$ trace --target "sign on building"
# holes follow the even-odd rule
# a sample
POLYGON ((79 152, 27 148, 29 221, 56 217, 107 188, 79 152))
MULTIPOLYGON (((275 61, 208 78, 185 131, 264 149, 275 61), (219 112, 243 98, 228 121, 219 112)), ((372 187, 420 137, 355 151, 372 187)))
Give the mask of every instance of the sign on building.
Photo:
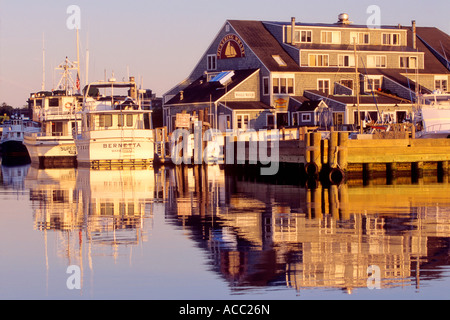
POLYGON ((186 114, 181 113, 177 113, 176 115, 176 119, 175 126, 178 128, 189 128, 190 126, 190 114, 186 113, 186 114))

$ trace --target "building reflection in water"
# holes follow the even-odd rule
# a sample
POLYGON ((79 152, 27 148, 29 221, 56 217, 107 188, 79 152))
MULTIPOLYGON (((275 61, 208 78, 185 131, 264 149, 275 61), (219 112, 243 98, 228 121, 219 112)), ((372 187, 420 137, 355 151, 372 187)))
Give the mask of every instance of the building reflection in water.
POLYGON ((450 227, 450 187, 448 183, 426 183, 422 180, 412 186, 410 179, 405 185, 400 178, 389 185, 372 183, 348 184, 310 189, 302 187, 259 183, 225 175, 217 167, 195 168, 176 169, 176 201, 170 201, 174 206, 167 207, 169 215, 175 215, 182 226, 193 231, 193 237, 201 247, 210 252, 213 268, 227 279, 236 291, 257 286, 286 286, 297 290, 322 287, 341 289, 351 293, 354 288, 367 287, 369 265, 380 267, 381 287, 412 286, 420 287, 420 279, 440 277, 438 266, 448 266, 450 227))
POLYGON ((83 257, 87 257, 88 268, 93 268, 92 256, 108 255, 114 259, 121 254, 132 254, 129 248, 146 242, 151 235, 153 217, 159 213, 166 222, 183 228, 198 247, 208 253, 210 267, 228 281, 234 293, 257 287, 281 287, 302 290, 310 288, 338 288, 350 293, 355 289, 367 287, 368 267, 374 265, 380 267, 381 287, 413 286, 420 287, 421 281, 442 277, 443 270, 449 266, 450 230, 450 186, 447 181, 419 181, 415 184, 400 179, 387 183, 354 183, 324 187, 319 184, 313 189, 304 187, 255 182, 229 175, 216 166, 202 167, 189 167, 140 170, 95 171, 87 169, 60 169, 39 170, 27 167, 26 188, 30 189, 30 198, 33 204, 35 228, 43 232, 55 231, 58 235, 58 255, 67 259, 68 264, 84 265, 83 257))

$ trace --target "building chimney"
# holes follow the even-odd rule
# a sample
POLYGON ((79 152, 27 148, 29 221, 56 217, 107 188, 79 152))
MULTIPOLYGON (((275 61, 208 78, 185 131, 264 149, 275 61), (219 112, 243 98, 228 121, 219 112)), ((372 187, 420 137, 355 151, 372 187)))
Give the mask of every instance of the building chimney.
POLYGON ((295 40, 294 42, 295 36, 295 17, 292 17, 291 20, 291 44, 295 44, 295 40))
POLYGON ((416 21, 414 20, 412 20, 412 24, 413 40, 412 38, 413 42, 413 48, 416 49, 416 21))

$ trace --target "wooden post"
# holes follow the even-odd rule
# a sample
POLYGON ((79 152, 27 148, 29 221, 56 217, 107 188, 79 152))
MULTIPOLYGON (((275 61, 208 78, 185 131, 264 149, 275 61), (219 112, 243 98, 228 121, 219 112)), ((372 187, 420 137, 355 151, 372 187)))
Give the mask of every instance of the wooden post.
POLYGON ((321 141, 321 157, 322 167, 328 167, 329 165, 329 153, 328 142, 330 142, 326 139, 321 141))
POLYGON ((315 163, 318 167, 318 171, 320 172, 322 167, 321 154, 321 133, 311 133, 311 145, 312 149, 311 156, 311 162, 315 163))
POLYGON ((304 164, 307 164, 311 162, 311 156, 310 151, 311 143, 311 139, 310 137, 311 133, 306 133, 305 132, 304 139, 306 143, 305 161, 306 163, 304 164))
POLYGON ((330 136, 328 144, 328 163, 331 169, 332 168, 336 168, 337 166, 337 157, 338 151, 337 153, 338 141, 338 132, 332 131, 330 132, 330 136))
POLYGON ((339 166, 342 170, 346 171, 348 166, 348 133, 346 132, 339 132, 338 137, 338 147, 339 145, 338 162, 339 166))

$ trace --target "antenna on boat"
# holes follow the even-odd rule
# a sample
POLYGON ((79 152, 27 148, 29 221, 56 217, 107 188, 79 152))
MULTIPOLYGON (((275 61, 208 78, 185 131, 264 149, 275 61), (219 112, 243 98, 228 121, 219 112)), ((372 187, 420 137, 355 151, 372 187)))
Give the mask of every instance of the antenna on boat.
POLYGON ((76 85, 78 92, 79 93, 80 93, 80 89, 81 87, 80 82, 81 84, 80 65, 80 56, 79 39, 79 28, 78 26, 76 30, 77 42, 77 78, 76 82, 77 81, 76 85))
POLYGON ((41 86, 42 91, 45 91, 45 80, 46 76, 45 73, 45 33, 43 33, 43 73, 42 84, 42 88, 41 86))

